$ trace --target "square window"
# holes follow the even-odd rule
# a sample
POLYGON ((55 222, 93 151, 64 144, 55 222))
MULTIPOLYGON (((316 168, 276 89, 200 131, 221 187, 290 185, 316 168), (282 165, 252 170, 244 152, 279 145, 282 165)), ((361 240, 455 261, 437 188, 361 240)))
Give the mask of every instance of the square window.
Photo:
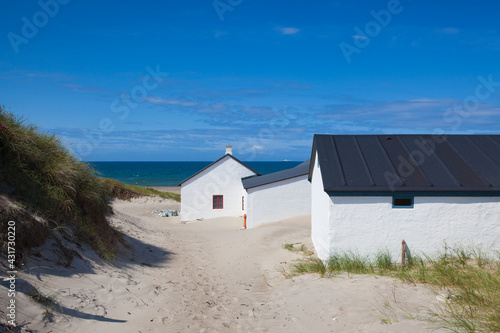
POLYGON ((221 195, 214 195, 213 198, 213 209, 223 209, 223 196, 221 195))
POLYGON ((414 198, 412 197, 393 197, 393 208, 413 208, 414 204, 414 198))

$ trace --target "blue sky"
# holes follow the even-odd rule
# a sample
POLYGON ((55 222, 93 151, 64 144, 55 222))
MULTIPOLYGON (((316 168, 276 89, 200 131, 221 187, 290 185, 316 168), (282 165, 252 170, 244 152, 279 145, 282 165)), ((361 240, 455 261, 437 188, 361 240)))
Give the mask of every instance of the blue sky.
POLYGON ((232 143, 235 156, 245 161, 305 160, 310 156, 313 134, 434 133, 500 133, 500 3, 496 1, 429 1, 425 0, 343 1, 272 1, 250 0, 116 1, 42 0, 38 1, 1 1, 0 22, 0 104, 40 125, 42 130, 56 134, 77 157, 87 161, 169 161, 214 160, 224 153, 226 143, 232 143))

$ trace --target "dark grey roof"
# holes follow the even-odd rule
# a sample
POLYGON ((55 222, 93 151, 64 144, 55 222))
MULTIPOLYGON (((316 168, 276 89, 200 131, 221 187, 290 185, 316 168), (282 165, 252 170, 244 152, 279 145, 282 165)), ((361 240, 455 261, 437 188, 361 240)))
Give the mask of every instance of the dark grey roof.
POLYGON ((260 176, 253 177, 249 177, 242 180, 244 189, 246 189, 268 184, 273 183, 284 180, 297 177, 303 175, 307 175, 309 172, 309 165, 310 159, 304 162, 293 168, 273 173, 260 176))
POLYGON ((325 191, 331 194, 336 193, 343 194, 365 192, 406 192, 449 193, 456 195, 465 192, 474 192, 478 195, 500 195, 500 135, 445 135, 441 136, 425 135, 315 135, 313 145, 309 180, 311 177, 317 151, 325 191))
POLYGON ((227 156, 228 156, 249 170, 253 172, 258 176, 261 174, 259 173, 242 162, 230 154, 226 154, 214 162, 210 164, 196 173, 186 179, 179 184, 179 186, 180 186, 187 181, 193 178, 205 170, 216 164, 227 156))

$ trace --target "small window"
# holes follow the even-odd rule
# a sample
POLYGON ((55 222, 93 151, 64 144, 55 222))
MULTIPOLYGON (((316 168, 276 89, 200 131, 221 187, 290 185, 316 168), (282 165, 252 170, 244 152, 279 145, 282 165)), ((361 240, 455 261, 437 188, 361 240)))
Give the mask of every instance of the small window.
POLYGON ((223 209, 223 196, 221 195, 214 195, 213 198, 213 209, 223 209))
POLYGON ((242 196, 242 211, 244 211, 244 196, 242 196))
POLYGON ((414 203, 413 201, 413 197, 394 197, 393 200, 393 208, 413 208, 414 203))

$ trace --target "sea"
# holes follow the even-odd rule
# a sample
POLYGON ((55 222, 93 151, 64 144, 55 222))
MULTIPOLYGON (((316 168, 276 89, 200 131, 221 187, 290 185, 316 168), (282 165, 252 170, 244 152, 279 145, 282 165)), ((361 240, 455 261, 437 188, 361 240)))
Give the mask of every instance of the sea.
MULTIPOLYGON (((177 186, 183 181, 212 163, 213 162, 88 162, 96 171, 98 175, 102 177, 115 179, 126 184, 140 186, 177 186)), ((259 162, 253 161, 251 162, 243 162, 248 166, 263 175, 295 167, 301 163, 292 161, 268 162, 259 162)))

